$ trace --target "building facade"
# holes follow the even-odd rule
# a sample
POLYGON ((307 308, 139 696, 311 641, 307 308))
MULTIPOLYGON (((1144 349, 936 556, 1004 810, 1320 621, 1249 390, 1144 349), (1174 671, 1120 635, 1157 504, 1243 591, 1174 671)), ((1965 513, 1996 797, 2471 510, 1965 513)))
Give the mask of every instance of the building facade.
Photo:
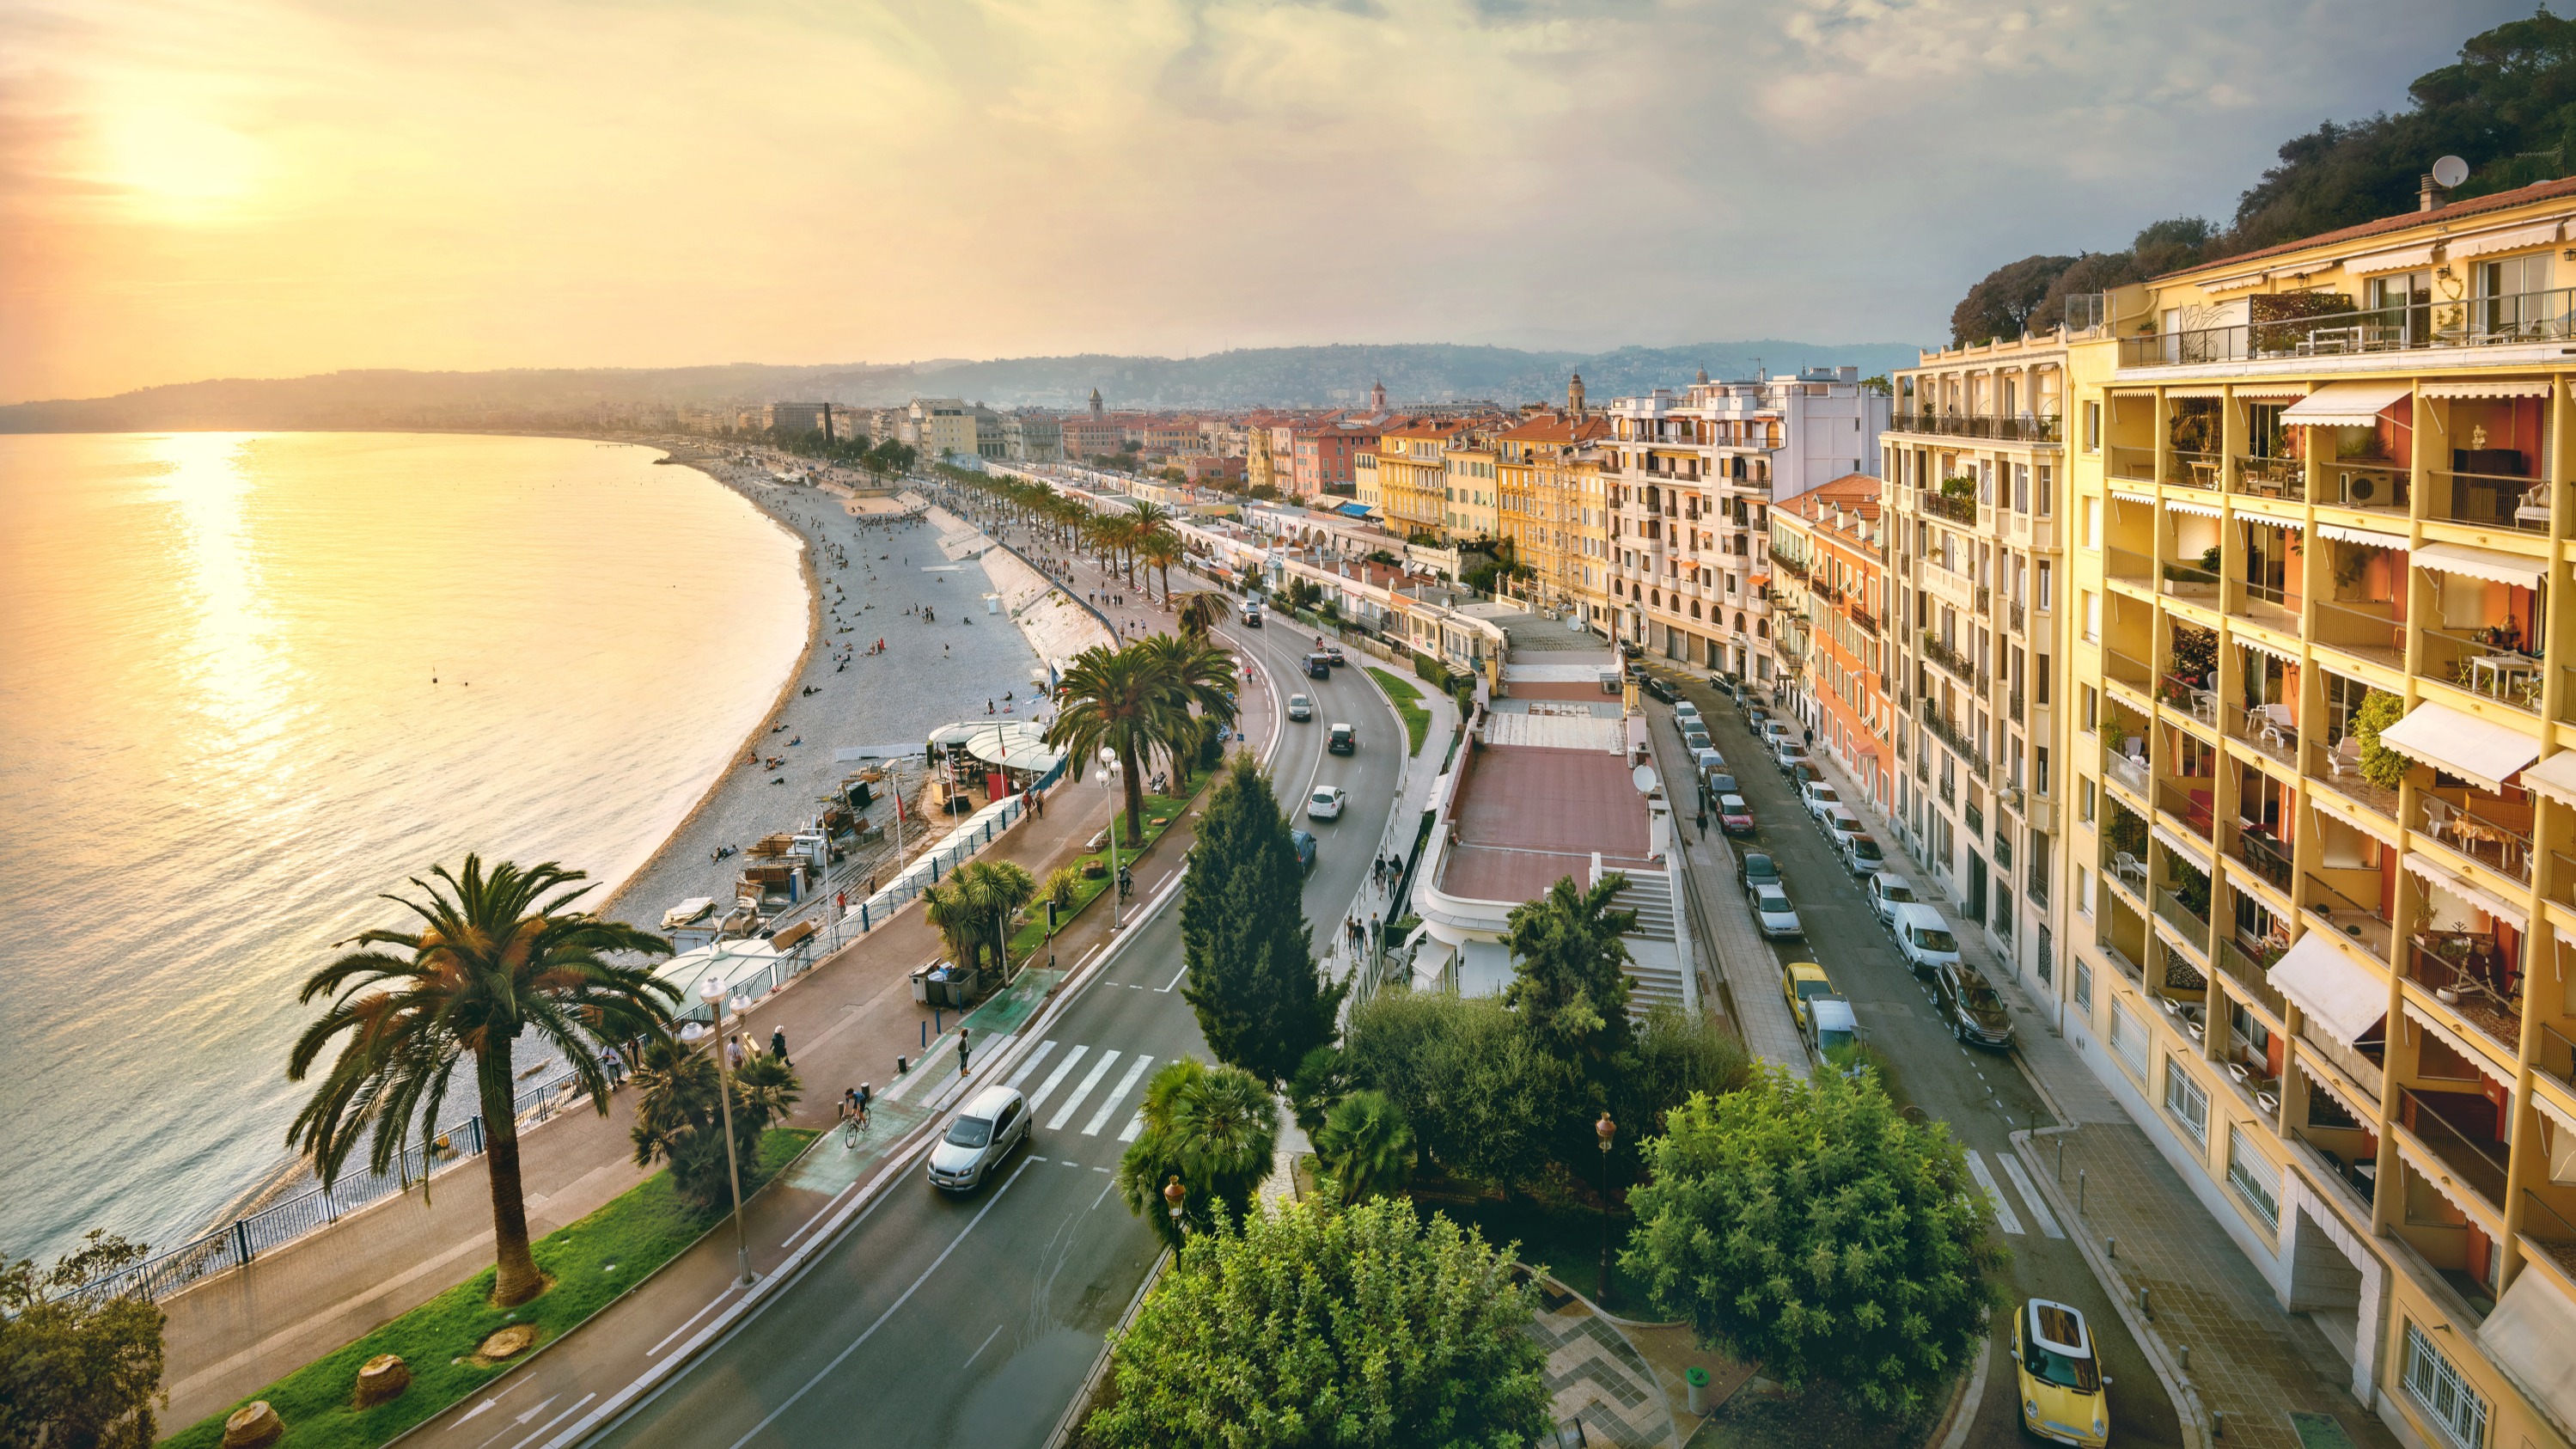
POLYGON ((1446 460, 1447 449, 1467 438, 1468 429, 1464 422, 1409 420, 1382 430, 1377 452, 1379 504, 1386 528, 1401 537, 1444 540, 1450 488, 1446 460))
POLYGON ((1887 679, 1896 655, 1888 636, 1892 607, 1887 571, 1888 529, 1882 512, 1880 479, 1858 473, 1773 505, 1770 515, 1774 657, 1794 657, 1795 665, 1779 683, 1793 714, 1814 732, 1814 748, 1833 757, 1881 811, 1894 814, 1896 773, 1893 749, 1893 710, 1887 679))
POLYGON ((1606 422, 1596 417, 1577 418, 1570 413, 1534 415, 1495 435, 1499 536, 1532 575, 1521 591, 1544 610, 1573 612, 1589 622, 1607 597, 1598 572, 1602 481, 1596 444, 1608 431, 1606 422))

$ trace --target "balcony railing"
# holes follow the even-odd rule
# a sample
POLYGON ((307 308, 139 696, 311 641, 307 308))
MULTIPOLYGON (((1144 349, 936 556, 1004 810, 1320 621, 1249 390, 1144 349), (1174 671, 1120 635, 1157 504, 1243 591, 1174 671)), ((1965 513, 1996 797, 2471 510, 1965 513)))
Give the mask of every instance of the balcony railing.
POLYGON ((2361 1213, 2367 1214, 2375 1194, 2374 1175, 2363 1170, 2366 1165, 2357 1160, 2348 1163, 2341 1155, 2328 1146, 2310 1138, 2305 1127, 2294 1124, 2291 1136, 2321 1161, 2329 1170, 2328 1174, 2348 1195, 2361 1213))
POLYGON ((2442 470, 2430 475, 2448 484, 2439 493, 2448 500, 2437 516, 2478 526, 2509 528, 2546 535, 2551 512, 2549 484, 2539 478, 2442 470))
POLYGON ((2233 833, 2234 837, 2228 854, 2246 866, 2263 882, 2285 893, 2289 890, 2292 876, 2292 860, 2288 849, 2281 843, 2257 832, 2260 827, 2240 821, 2233 833))
POLYGON ((2129 686, 2144 695, 2153 695, 2155 672, 2144 662, 2119 650, 2105 646, 2103 651, 2105 676, 2111 681, 2129 686))
POLYGON ((1920 505, 1923 512, 1973 526, 1977 521, 1977 505, 1973 499, 1962 496, 1955 496, 1930 490, 1920 492, 1920 505))
POLYGON ((2576 1040, 2544 1021, 2538 1027, 2539 1042, 2535 1065, 2536 1069, 2568 1087, 2576 1088, 2576 1040))
POLYGON ((2324 462, 2316 499, 2320 504, 2374 512, 2404 514, 2411 508, 2411 471, 2406 467, 2383 461, 2365 459, 2339 460, 2324 462))
POLYGON ((2121 445, 2113 445, 2106 449, 2109 475, 2114 478, 2143 482, 2154 482, 2156 453, 2155 448, 2121 445))
POLYGON ((2218 725, 2220 711, 2217 691, 2196 677, 2167 673, 2159 681, 2158 695, 2165 704, 2183 713, 2196 723, 2214 728, 2218 725))
POLYGON ((2021 600, 2012 600, 2008 606, 2008 628, 2015 633, 2025 633, 2025 606, 2021 600))
POLYGON ((2114 580, 2130 582, 2143 586, 2152 586, 2156 571, 2153 556, 2113 546, 2104 548, 2106 576, 2114 580))
POLYGON ((2219 487, 2225 457, 2219 453, 2185 451, 2178 449, 2168 454, 2169 461, 2163 479, 2168 485, 2215 492, 2219 487))
POLYGON ((2542 692, 2542 660, 2518 650, 2490 645, 2466 634, 2426 628, 2420 672, 2433 678, 2441 679, 2529 713, 2538 714, 2542 692))
POLYGON ((2426 790, 2419 798, 2420 819, 2414 823, 2452 850, 2528 885, 2531 877, 2532 844, 2529 832, 2533 823, 2532 808, 2490 798, 2482 803, 2475 795, 2457 803, 2426 790))
POLYGON ((2214 600, 2220 596, 2221 574, 2197 562, 2174 561, 2163 564, 2160 570, 2160 591, 2169 596, 2194 600, 2214 600))
POLYGON ((2062 440, 2061 418, 2054 414, 2016 414, 1976 415, 1922 411, 1903 411, 1892 414, 1889 429, 1896 431, 1999 440, 2053 443, 2062 440))
POLYGON ((2481 972, 2497 969, 2492 965, 2479 966, 2481 959, 2492 962, 2492 956, 2446 954, 2434 947, 2464 943, 2492 954, 2495 942, 2489 937, 2446 932, 2431 939, 2418 935, 2408 942, 2407 975, 2419 984, 2432 989, 2436 997, 2484 1035, 2509 1059, 2519 1055, 2522 1004, 2520 991, 2502 991, 2481 972))
POLYGON ((2326 929, 2339 933, 2363 947, 2367 953, 2385 965, 2391 962, 2392 927, 2383 913, 2360 904, 2326 881, 2310 872, 2305 878, 2308 892, 2307 911, 2326 929))
POLYGON ((2244 1100, 2268 1120, 2277 1116, 2280 1102, 2280 1080, 2270 1073, 2267 1058, 2255 1049, 2251 1041, 2231 1028, 2228 1035, 2224 1065, 2231 1081, 2244 1100))
POLYGON ((1963 681, 1974 681, 1980 673, 1966 655, 1946 643, 1936 634, 1927 630, 1921 636, 1922 651, 1926 657, 1963 681))
POLYGON ((2321 1035, 2311 1035, 2304 1027, 2298 1038, 2301 1054, 2316 1056, 2333 1064, 2365 1092, 2374 1106, 2380 1101, 2384 1085, 2385 1037, 2365 1037, 2348 1046, 2321 1035))
POLYGON ((2250 456, 2239 456, 2229 491, 2246 496, 2277 498, 2292 501, 2304 501, 2306 494, 2306 465, 2304 460, 2250 456))
POLYGON ((2120 339, 2120 364, 2123 368, 2311 358, 2330 355, 2541 344, 2576 339, 2576 289, 2558 289, 2495 297, 2469 298, 2429 305, 2396 306, 2146 335, 2120 339))
POLYGON ((2106 737, 2103 745, 2102 760, 2104 773, 2143 799, 2150 794, 2150 772, 2148 763, 2143 754, 2133 756, 2124 752, 2118 744, 2106 737))
POLYGON ((2183 777, 2179 779, 2161 780, 2156 782, 2155 801, 2159 815, 2178 827, 2206 841, 2214 839, 2214 780, 2208 777, 2183 777))
POLYGON ((2335 649, 2396 670, 2404 668, 2405 622, 2391 615, 2391 606, 2383 604, 2376 610, 2356 606, 2354 602, 2317 602, 2317 622, 2311 642, 2318 647, 2335 649))
POLYGON ((2395 822, 2401 799, 2396 791, 2373 783, 2359 772, 2357 744, 2348 738, 2330 747, 2318 740, 2309 745, 2307 777, 2357 805, 2370 810, 2395 822))
MULTIPOLYGON (((1964 808, 1963 817, 1967 832, 1972 840, 1982 842, 1985 837, 1985 823, 1983 810, 1973 797, 1964 808)), ((2008 862, 1998 862, 2000 867, 2008 862)))
POLYGON ((2297 769, 2299 736, 2296 724, 2286 719, 2287 705, 2248 707, 2231 707, 2226 711, 2229 736, 2251 746, 2260 753, 2292 769, 2297 769))
POLYGON ((2156 916, 2183 934, 2184 938, 2202 952, 2206 952, 2209 933, 2209 922, 2205 914, 2194 911, 2172 887, 2159 887, 2155 892, 2153 906, 2156 916))
POLYGON ((2576 1224, 2550 1206, 2529 1189, 2524 1189, 2522 1195, 2524 1206, 2521 1228, 2522 1236, 2552 1262, 2563 1275, 2576 1279, 2576 1224))
POLYGON ((2268 965, 2246 949, 2241 942, 2232 938, 2221 942, 2216 962, 2222 974, 2252 1000, 2270 1013, 2275 1021, 2286 1022, 2287 1014, 2283 998, 2268 980, 2268 965))
POLYGON ((2489 1207, 2500 1214, 2506 1197, 2507 1165, 2499 1144, 2477 1140, 2443 1114, 2447 1110, 2474 1121, 2480 1107, 2491 1113, 2494 1107, 2483 1096, 2464 1093, 2422 1093, 2402 1086, 2399 1090, 2401 1122, 2459 1180, 2477 1191, 2489 1207))

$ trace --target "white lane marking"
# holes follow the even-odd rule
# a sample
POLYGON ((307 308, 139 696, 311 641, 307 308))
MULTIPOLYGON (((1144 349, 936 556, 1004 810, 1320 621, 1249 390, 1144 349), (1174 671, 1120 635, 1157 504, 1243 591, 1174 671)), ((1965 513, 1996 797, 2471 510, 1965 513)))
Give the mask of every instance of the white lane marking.
POLYGON ((734 1442, 730 1449, 741 1449, 759 1435, 783 1413, 829 1376, 891 1319, 958 1247, 1015 1183, 1028 1164, 1026 1158, 1003 1184, 994 1191, 974 1217, 908 1288, 879 1317, 804 1385, 764 1416, 750 1431, 734 1442))
POLYGON ((738 1282, 721 1292, 682 1324, 646 1351, 649 1357, 657 1355, 674 1340, 687 1331, 709 1312, 715 1309, 740 1288, 738 1282))
POLYGON ((1077 1045, 1068 1053, 1036 1091, 1028 1095, 1032 1113, 1055 1089, 1089 1050, 1087 1046, 1077 1045))
POLYGON ((524 1387, 535 1380, 531 1378, 519 1380, 483 1401, 474 1408, 450 1423, 449 1428, 450 1433, 466 1422, 495 1407, 500 1399, 506 1397, 520 1387, 524 1387))
POLYGON ((1182 978, 1187 974, 1188 968, 1186 963, 1178 974, 1163 987, 1158 989, 1158 994, 1167 993, 1174 989, 1182 978))
POLYGON ((2020 1219, 2001 1192, 1995 1179, 1978 1151, 1971 1149, 1966 1154, 1969 1168, 1992 1204, 2002 1231, 2012 1235, 2026 1235, 2020 1219))
POLYGON ((961 1370, 965 1367, 970 1366, 981 1354, 998 1336, 1001 1331, 1001 1325, 997 1324, 995 1328, 962 1366, 961 1370))
POLYGON ((542 1437, 565 1419, 576 1413, 598 1396, 594 1392, 585 1394, 581 1399, 514 1445, 512 1449, 520 1449, 542 1437))
POLYGON ((1053 1131, 1061 1128, 1121 1054, 1115 1050, 1106 1050, 1095 1062, 1081 1082, 1061 1103, 1059 1109, 1045 1124, 1047 1130, 1053 1131))
POLYGON ((1101 1102, 1096 1113, 1082 1129, 1082 1135, 1098 1136, 1109 1120, 1116 1106, 1134 1086, 1154 1058, 1140 1054, 1134 1060, 1127 1071, 1101 1102))
POLYGON ((1122 1142, 1134 1142, 1140 1134, 1144 1124, 1141 1107, 1116 1139, 1122 1142))
MULTIPOLYGON (((562 1396, 558 1393, 550 1396, 512 1418, 508 1427, 501 1428, 483 1442, 483 1446, 488 1446, 510 1433, 517 1427, 525 1425, 562 1396)), ((460 1419, 451 1428, 461 1426, 464 1420, 460 1419)), ((479 1407, 474 1413, 482 1412, 479 1407)))
MULTIPOLYGON (((1097 1210, 1116 1187, 1116 1176, 1112 1174, 1105 1183, 1101 1192, 1091 1206, 1091 1210, 1097 1210)), ((1101 1168, 1095 1170, 1108 1173, 1109 1169, 1101 1168)))
POLYGON ((1058 1043, 1051 1039, 1042 1041, 1039 1045, 1006 1082, 1006 1086, 1018 1088, 1055 1049, 1058 1043))
POLYGON ((2051 1238, 2063 1239, 2065 1235, 2049 1208, 2036 1190, 2017 1157, 1999 1150, 1997 1160, 2002 1169, 2026 1204, 2042 1233, 2051 1238))

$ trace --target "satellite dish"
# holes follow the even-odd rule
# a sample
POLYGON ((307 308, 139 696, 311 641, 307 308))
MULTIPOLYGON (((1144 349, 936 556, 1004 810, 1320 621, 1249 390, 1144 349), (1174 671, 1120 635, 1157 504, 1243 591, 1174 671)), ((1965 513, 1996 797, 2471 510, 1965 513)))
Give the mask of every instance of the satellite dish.
POLYGON ((1641 764, 1635 767, 1632 773, 1632 780, 1637 790, 1642 794, 1650 794, 1657 788, 1658 782, 1654 769, 1650 766, 1641 764))
POLYGON ((2457 187, 2469 177, 2470 168, 2463 159, 2455 155, 2446 155, 2436 160, 2431 170, 2435 183, 2446 189, 2457 187))

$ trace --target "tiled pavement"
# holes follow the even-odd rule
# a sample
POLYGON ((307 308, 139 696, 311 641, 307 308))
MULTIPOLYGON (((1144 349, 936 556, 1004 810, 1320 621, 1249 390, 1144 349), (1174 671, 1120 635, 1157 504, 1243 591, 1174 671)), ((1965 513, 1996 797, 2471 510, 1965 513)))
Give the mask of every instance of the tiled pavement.
POLYGON ((1546 1382, 1554 1397, 1553 1416, 1559 1425, 1580 1419, 1588 1442, 1616 1445, 1621 1449, 1679 1449, 1682 1440, 1666 1395, 1648 1361, 1583 1299, 1549 1280, 1541 1279, 1541 1309, 1526 1331, 1547 1349, 1546 1382))
POLYGON ((1684 837, 1681 848, 1686 888, 1696 908, 1692 917, 1694 939, 1706 943, 1708 964, 1729 988, 1722 999, 1703 982, 1703 1000, 1730 999, 1738 1030, 1749 1050, 1762 1061, 1803 1077, 1810 1068, 1804 1041, 1779 991, 1773 957, 1754 926, 1735 881, 1736 855, 1722 833, 1708 833, 1693 842, 1690 820, 1698 798, 1697 784, 1669 709, 1649 706, 1658 757, 1664 771, 1667 796, 1675 803, 1676 831, 1684 837))

